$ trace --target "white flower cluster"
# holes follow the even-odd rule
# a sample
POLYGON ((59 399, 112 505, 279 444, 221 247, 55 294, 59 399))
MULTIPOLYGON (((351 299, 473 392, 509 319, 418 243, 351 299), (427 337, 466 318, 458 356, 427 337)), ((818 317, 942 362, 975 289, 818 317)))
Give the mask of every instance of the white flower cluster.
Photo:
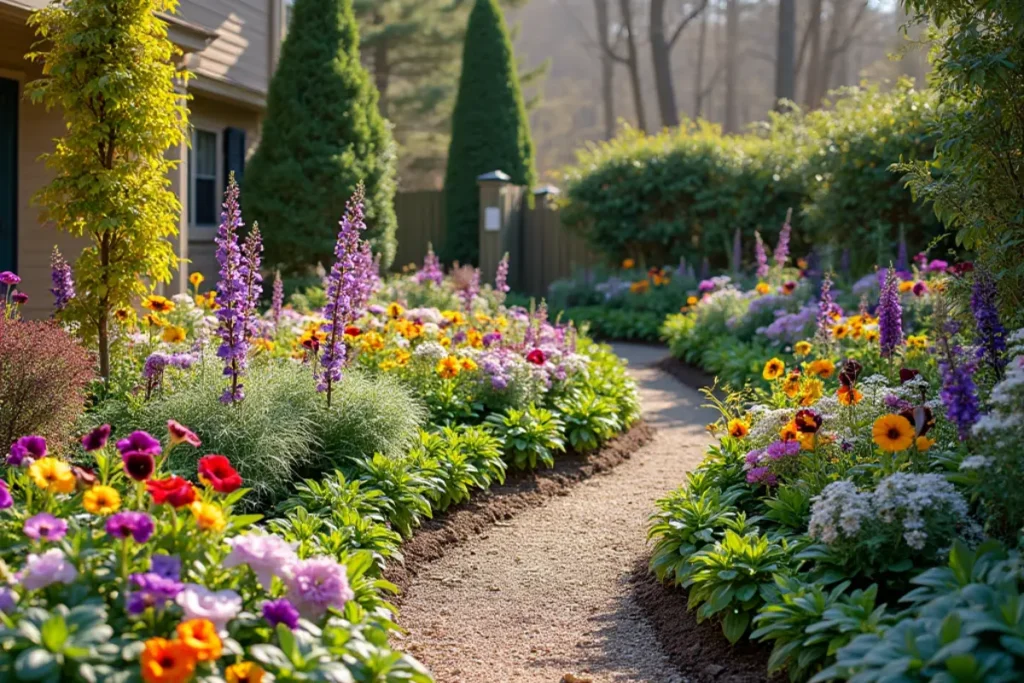
POLYGON ((990 396, 992 410, 980 418, 973 428, 974 434, 980 437, 994 438, 999 449, 1008 451, 1019 447, 1021 433, 1024 432, 1024 329, 1012 333, 1008 338, 1010 350, 1020 353, 1009 361, 1006 368, 1004 378, 994 386, 990 396))
POLYGON ((430 362, 436 362, 446 357, 448 353, 444 346, 437 342, 433 341, 429 341, 421 344, 413 351, 413 357, 419 359, 425 359, 430 362))
POLYGON ((789 408, 779 409, 771 409, 762 404, 756 404, 749 409, 752 420, 750 435, 751 441, 760 441, 767 438, 773 439, 778 437, 779 430, 789 422, 793 415, 793 410, 789 408))
POLYGON ((847 539, 854 539, 858 536, 864 522, 873 517, 869 493, 859 491, 854 483, 846 480, 831 483, 817 496, 812 499, 812 508, 808 532, 811 537, 830 545, 839 540, 841 536, 847 539))

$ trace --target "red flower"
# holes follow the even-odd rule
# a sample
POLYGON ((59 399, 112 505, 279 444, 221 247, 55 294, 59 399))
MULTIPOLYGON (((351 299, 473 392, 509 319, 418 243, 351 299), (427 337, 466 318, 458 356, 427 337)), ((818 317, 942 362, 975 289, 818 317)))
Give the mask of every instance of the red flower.
POLYGON ((188 428, 174 420, 168 420, 167 425, 171 445, 177 445, 181 443, 186 443, 196 448, 201 447, 201 442, 197 435, 188 428))
POLYGON ((200 480, 211 487, 219 493, 225 494, 233 492, 242 486, 242 478, 232 466, 227 458, 222 455, 208 455, 201 458, 198 463, 198 469, 200 480))
POLYGON ((526 360, 531 363, 537 365, 542 365, 546 362, 546 357, 542 350, 538 349, 534 349, 526 356, 526 360))
POLYGON ((899 372, 900 380, 901 384, 904 384, 915 378, 920 375, 920 371, 915 369, 909 368, 901 368, 899 372))
POLYGON ((972 262, 964 262, 955 264, 949 268, 949 272, 958 277, 960 277, 969 272, 973 272, 974 267, 972 262))
POLYGON ((152 497, 154 502, 159 505, 169 504, 176 508, 188 505, 195 501, 196 497, 195 489, 190 482, 177 476, 172 476, 161 480, 150 480, 146 482, 146 488, 152 497))
POLYGON ((358 336, 361 334, 361 330, 359 327, 352 325, 345 327, 344 332, 345 335, 354 336, 358 336))

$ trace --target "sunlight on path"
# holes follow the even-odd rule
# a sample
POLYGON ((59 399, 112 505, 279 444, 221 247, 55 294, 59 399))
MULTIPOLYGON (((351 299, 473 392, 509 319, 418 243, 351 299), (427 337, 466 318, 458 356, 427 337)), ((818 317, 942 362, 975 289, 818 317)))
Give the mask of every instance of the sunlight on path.
POLYGON ((630 362, 630 371, 637 380, 646 420, 659 430, 653 441, 611 472, 582 483, 567 494, 529 511, 452 551, 440 561, 426 568, 410 587, 399 621, 410 633, 400 645, 429 665, 440 683, 488 683, 505 680, 520 683, 557 683, 566 672, 593 679, 594 683, 671 683, 681 680, 660 654, 654 634, 630 596, 627 579, 636 560, 645 554, 646 523, 655 499, 682 482, 685 472, 699 464, 707 439, 703 427, 715 414, 701 407, 703 397, 650 365, 665 356, 665 349, 623 343, 614 349, 630 362))

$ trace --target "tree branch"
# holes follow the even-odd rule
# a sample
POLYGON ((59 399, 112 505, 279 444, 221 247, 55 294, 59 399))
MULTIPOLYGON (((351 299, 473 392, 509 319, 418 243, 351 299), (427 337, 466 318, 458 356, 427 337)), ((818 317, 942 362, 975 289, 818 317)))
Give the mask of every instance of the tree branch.
POLYGON ((688 25, 705 11, 708 4, 708 0, 701 0, 701 2, 687 15, 681 20, 679 24, 672 32, 671 36, 667 42, 669 49, 672 48, 683 31, 688 25))

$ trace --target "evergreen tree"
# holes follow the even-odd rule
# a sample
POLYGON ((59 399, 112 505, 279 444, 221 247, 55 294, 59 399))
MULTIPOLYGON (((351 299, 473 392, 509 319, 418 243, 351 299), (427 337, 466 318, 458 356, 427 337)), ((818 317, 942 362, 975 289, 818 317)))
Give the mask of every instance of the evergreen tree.
POLYGON ((457 260, 468 263, 476 262, 478 254, 479 195, 476 178, 487 171, 500 170, 508 174, 514 183, 530 187, 535 183, 534 153, 527 116, 509 34, 497 0, 476 0, 468 21, 459 88, 452 120, 452 133, 445 183, 447 223, 447 238, 442 251, 445 261, 457 260))
POLYGON ((258 221, 263 230, 268 261, 294 271, 314 264, 331 262, 344 205, 360 182, 365 184, 367 235, 386 269, 394 259, 396 221, 393 203, 395 188, 395 148, 388 125, 378 111, 377 93, 360 61, 358 31, 350 0, 296 0, 289 29, 270 88, 261 144, 246 168, 242 199, 247 221, 258 221))

